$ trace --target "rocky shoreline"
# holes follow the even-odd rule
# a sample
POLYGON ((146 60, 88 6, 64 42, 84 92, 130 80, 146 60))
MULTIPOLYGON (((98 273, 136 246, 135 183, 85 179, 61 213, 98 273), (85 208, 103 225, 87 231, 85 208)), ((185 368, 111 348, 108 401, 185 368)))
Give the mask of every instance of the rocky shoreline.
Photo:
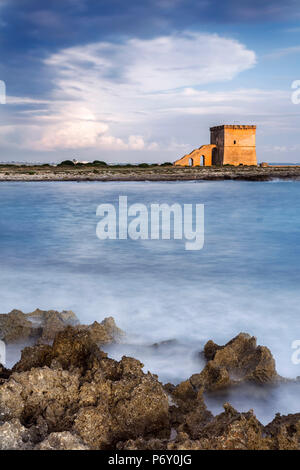
POLYGON ((265 426, 260 423, 252 411, 241 413, 237 411, 228 403, 224 403, 224 412, 215 416, 206 407, 204 394, 241 386, 247 383, 254 383, 261 387, 279 386, 287 380, 277 374, 274 360, 268 347, 257 346, 255 337, 241 333, 222 347, 211 340, 206 343, 203 354, 207 362, 203 370, 178 385, 160 383, 156 375, 142 370, 143 366, 137 359, 124 356, 118 361, 111 359, 100 349, 102 345, 121 340, 124 335, 111 317, 89 325, 81 325, 72 311, 61 312, 37 310, 28 314, 15 310, 7 314, 0 315, 0 339, 8 344, 17 344, 21 341, 32 345, 23 348, 20 360, 10 370, 0 365, 0 450, 146 450, 233 450, 267 450, 300 449, 300 413, 283 416, 277 413, 272 422, 265 426))
POLYGON ((245 166, 233 167, 229 166, 219 167, 185 167, 163 166, 148 166, 147 168, 133 167, 116 167, 110 166, 102 167, 90 165, 81 167, 68 167, 60 166, 56 167, 48 165, 32 166, 0 165, 0 182, 29 181, 27 182, 44 181, 74 181, 78 182, 83 181, 178 181, 201 180, 209 181, 224 180, 267 181, 278 178, 283 179, 300 179, 300 166, 271 166, 267 167, 245 166))

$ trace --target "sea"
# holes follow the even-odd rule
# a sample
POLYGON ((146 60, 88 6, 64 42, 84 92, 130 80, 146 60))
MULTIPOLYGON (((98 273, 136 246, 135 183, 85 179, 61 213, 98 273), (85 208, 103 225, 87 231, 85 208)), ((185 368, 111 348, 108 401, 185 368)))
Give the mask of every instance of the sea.
MULTIPOLYGON (((81 323, 101 322, 105 317, 113 316, 118 326, 127 333, 121 342, 104 348, 110 356, 118 360, 124 355, 135 357, 144 364, 144 370, 157 374, 162 382, 178 383, 201 371, 205 364, 201 351, 210 338, 221 346, 241 332, 256 336, 258 344, 269 347, 274 357, 278 373, 285 377, 294 378, 300 375, 300 365, 297 360, 297 340, 300 345, 300 181, 274 180, 266 182, 226 181, 142 182, 5 182, 0 183, 0 313, 7 313, 13 309, 30 312, 36 309, 74 310, 81 323), (98 239, 96 229, 100 219, 96 209, 102 204, 111 204, 117 208, 120 196, 127 196, 128 205, 139 203, 149 208, 154 204, 204 205, 204 246, 198 250, 186 250, 184 240, 170 239, 98 239)), ((223 403, 227 400, 240 411, 253 410, 262 422, 268 423, 278 411, 283 414, 300 412, 299 384, 293 383, 278 387, 245 387, 206 397, 207 406, 214 413, 221 412, 223 403)), ((10 366, 18 359, 20 351, 9 351, 7 359, 10 366)))

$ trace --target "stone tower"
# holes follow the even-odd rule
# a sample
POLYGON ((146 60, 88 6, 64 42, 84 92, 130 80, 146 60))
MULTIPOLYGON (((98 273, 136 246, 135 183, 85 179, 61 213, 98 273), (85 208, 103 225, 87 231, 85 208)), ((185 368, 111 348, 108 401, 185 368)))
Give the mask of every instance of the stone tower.
POLYGON ((210 128, 211 138, 211 144, 216 146, 212 151, 212 164, 217 165, 227 165, 225 164, 236 165, 242 164, 247 165, 257 165, 256 154, 256 126, 248 125, 224 125, 220 126, 210 128))
POLYGON ((203 145, 197 149, 177 160, 174 164, 177 166, 197 166, 201 165, 206 166, 217 165, 219 166, 228 164, 237 166, 241 164, 246 165, 257 165, 256 154, 256 126, 250 125, 223 125, 210 128, 211 137, 209 145, 203 145))

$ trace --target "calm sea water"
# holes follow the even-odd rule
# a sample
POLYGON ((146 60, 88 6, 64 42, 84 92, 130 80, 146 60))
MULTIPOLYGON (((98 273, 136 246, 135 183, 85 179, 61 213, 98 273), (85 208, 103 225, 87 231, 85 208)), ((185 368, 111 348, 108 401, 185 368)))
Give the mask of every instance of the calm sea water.
MULTIPOLYGON (((259 343, 270 348, 276 360, 278 373, 292 378, 300 375, 300 366, 292 363, 291 342, 300 338, 300 182, 285 181, 263 182, 229 182, 225 182, 121 183, 0 183, 0 312, 7 312, 15 308, 28 312, 36 308, 74 311, 82 322, 89 323, 111 315, 128 334, 124 343, 107 349, 111 356, 119 358, 124 354, 136 356, 145 364, 145 369, 157 373, 162 381, 176 383, 201 370, 203 364, 197 354, 209 338, 222 345, 241 331, 255 335, 259 343), (205 245, 201 251, 185 251, 183 241, 151 241, 113 240, 100 241, 96 236, 96 207, 102 203, 117 203, 120 195, 128 195, 128 203, 182 203, 205 204, 205 245), (171 339, 175 341, 157 348, 151 347, 153 343, 171 339)), ((262 393, 248 389, 243 395, 230 395, 231 402, 241 409, 254 408, 260 418, 266 421, 277 411, 288 412, 300 411, 299 386, 262 393)), ((222 398, 208 398, 209 407, 214 411, 221 410, 222 398)))

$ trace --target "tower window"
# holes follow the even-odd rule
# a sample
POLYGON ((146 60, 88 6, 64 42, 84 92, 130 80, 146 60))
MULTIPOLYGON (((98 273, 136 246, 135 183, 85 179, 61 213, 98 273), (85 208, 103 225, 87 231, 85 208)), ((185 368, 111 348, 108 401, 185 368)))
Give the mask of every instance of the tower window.
POLYGON ((234 140, 234 144, 236 144, 236 140, 234 140))

